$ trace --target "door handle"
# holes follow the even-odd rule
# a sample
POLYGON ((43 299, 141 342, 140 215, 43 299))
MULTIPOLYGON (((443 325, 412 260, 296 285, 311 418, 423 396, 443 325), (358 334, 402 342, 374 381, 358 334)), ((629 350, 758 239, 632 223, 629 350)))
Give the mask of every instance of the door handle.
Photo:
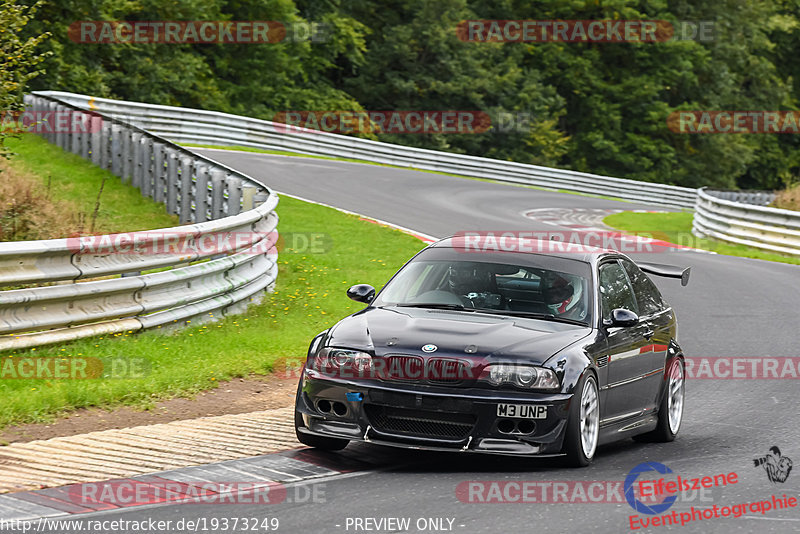
POLYGON ((649 340, 653 337, 654 333, 654 331, 652 330, 648 330, 644 332, 643 335, 645 339, 649 340))

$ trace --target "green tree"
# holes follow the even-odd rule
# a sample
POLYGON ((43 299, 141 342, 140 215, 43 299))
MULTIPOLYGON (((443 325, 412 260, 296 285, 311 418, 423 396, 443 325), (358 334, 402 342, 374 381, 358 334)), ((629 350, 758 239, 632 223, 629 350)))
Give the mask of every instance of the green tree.
POLYGON ((566 137, 556 127, 558 117, 563 113, 563 101, 555 91, 541 82, 537 68, 519 65, 520 52, 499 44, 478 44, 460 41, 455 29, 460 21, 476 17, 466 0, 413 0, 382 2, 379 10, 373 2, 348 2, 341 5, 347 14, 363 22, 370 30, 364 64, 351 66, 351 75, 341 81, 342 87, 369 110, 476 111, 487 113, 493 120, 493 129, 484 133, 381 134, 380 140, 408 145, 546 165, 555 165, 565 150, 566 137), (503 114, 529 119, 525 127, 500 130, 496 121, 503 114))
MULTIPOLYGON (((37 47, 49 36, 46 32, 25 38, 21 34, 36 12, 37 5, 29 6, 17 5, 14 0, 0 0, 0 56, 3 60, 0 64, 0 112, 4 113, 24 109, 23 96, 28 82, 43 72, 38 66, 44 59, 47 54, 37 53, 37 47)), ((7 157, 8 151, 4 144, 5 137, 12 133, 0 127, 0 156, 7 157)))
MULTIPOLYGON (((317 43, 285 41, 278 43, 237 44, 233 43, 196 44, 152 43, 83 43, 70 39, 70 24, 82 21, 158 21, 183 20, 200 21, 269 20, 295 24, 304 22, 291 0, 192 0, 177 2, 158 0, 45 0, 31 31, 53 30, 54 38, 48 43, 53 54, 46 63, 47 74, 36 80, 36 89, 55 89, 105 97, 239 113, 262 118, 271 118, 275 111, 313 106, 355 106, 353 99, 333 86, 324 75, 337 58, 337 53, 321 53, 317 43)), ((329 20, 335 27, 347 30, 335 33, 335 45, 343 55, 359 56, 359 27, 349 27, 333 16, 329 20), (346 37, 350 45, 342 45, 346 37)))

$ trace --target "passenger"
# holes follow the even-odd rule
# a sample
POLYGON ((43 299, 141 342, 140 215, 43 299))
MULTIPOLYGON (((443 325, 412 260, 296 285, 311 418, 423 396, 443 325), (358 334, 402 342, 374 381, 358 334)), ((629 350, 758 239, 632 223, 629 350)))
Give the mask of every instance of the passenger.
POLYGON ((583 319, 585 313, 582 296, 582 283, 580 279, 571 275, 548 272, 543 275, 541 279, 541 292, 545 303, 552 314, 557 316, 574 319, 583 319))

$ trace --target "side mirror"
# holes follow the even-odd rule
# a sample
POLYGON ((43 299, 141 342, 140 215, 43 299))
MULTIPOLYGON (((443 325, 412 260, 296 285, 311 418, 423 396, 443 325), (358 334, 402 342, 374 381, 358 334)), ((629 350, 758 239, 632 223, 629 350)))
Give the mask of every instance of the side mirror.
POLYGON ((367 284, 357 284, 350 287, 347 291, 347 296, 354 301, 369 304, 373 299, 375 295, 375 289, 371 286, 367 284))
POLYGON ((612 311, 610 320, 604 320, 604 325, 610 327, 631 327, 636 325, 639 321, 638 315, 635 313, 629 310, 621 308, 617 308, 612 311))

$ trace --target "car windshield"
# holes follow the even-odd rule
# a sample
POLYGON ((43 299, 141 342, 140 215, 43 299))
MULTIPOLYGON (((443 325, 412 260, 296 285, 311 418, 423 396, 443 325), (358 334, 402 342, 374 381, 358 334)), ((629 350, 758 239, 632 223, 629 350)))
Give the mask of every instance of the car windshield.
POLYGON ((553 261, 545 256, 529 255, 525 262, 474 261, 470 258, 436 259, 425 259, 423 255, 405 266, 387 285, 375 300, 372 306, 389 306, 451 309, 465 311, 478 311, 503 315, 522 316, 587 324, 591 322, 591 290, 589 265, 583 262, 568 260, 553 261))

